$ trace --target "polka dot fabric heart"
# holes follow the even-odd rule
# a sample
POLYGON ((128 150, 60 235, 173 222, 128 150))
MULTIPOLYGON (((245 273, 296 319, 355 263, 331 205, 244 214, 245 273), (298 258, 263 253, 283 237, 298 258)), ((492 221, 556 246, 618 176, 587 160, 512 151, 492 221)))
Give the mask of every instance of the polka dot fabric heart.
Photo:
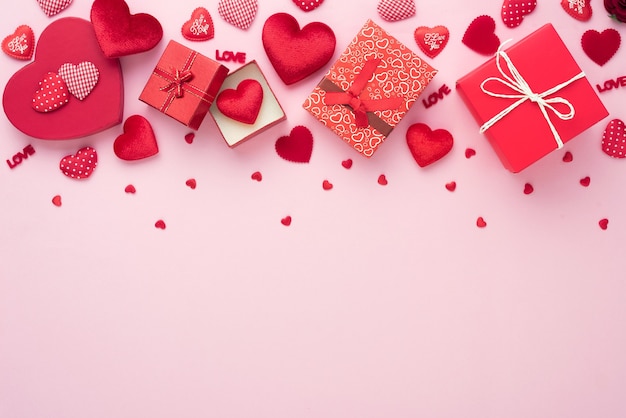
POLYGON ((413 16, 416 14, 416 8, 413 0, 381 0, 377 6, 377 10, 380 16, 385 20, 390 22, 403 20, 413 16))
POLYGON ((99 80, 99 71, 93 63, 89 62, 83 62, 77 65, 74 65, 70 63, 63 64, 58 71, 59 76, 64 80, 67 85, 69 91, 73 96, 82 101, 84 99, 89 95, 99 80))
POLYGON ((233 25, 242 29, 246 29, 250 26, 256 15, 258 8, 258 2, 255 0, 221 0, 218 6, 218 13, 225 21, 233 25))
POLYGON ((33 109, 38 112, 45 113, 51 112, 59 109, 68 103, 69 99, 67 85, 59 75, 51 72, 49 72, 39 84, 40 85, 40 89, 36 91, 33 97, 32 104, 33 109))
POLYGON ((47 16, 51 17, 59 13, 68 7, 72 2, 72 0, 37 0, 39 5, 47 16))
POLYGON ((59 167, 63 174, 73 179, 86 179, 93 173, 97 165, 97 153, 95 149, 90 147, 81 148, 75 155, 68 155, 61 159, 59 167))
POLYGON ((295 4, 302 10, 306 12, 312 11, 313 10, 320 6, 323 2, 323 0, 293 0, 294 4, 295 4))
POLYGON ((602 151, 613 158, 626 158, 626 125, 619 119, 612 119, 604 130, 602 141, 602 151))

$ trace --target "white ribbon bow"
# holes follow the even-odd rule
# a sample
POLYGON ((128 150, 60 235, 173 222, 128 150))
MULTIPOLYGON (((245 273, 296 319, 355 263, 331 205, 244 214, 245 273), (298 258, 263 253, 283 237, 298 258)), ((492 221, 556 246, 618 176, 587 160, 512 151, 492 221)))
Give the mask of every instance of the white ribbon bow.
POLYGON ((563 142, 552 122, 546 110, 549 109, 562 120, 569 120, 573 118, 575 114, 575 110, 572 104, 567 100, 561 97, 546 98, 568 85, 579 79, 585 77, 585 72, 581 72, 570 79, 540 94, 533 92, 529 85, 521 75, 507 54, 502 49, 505 44, 511 40, 507 40, 501 44, 495 56, 497 68, 504 79, 496 77, 490 77, 484 80, 481 84, 481 90, 485 93, 493 97, 502 98, 519 99, 483 124, 480 129, 480 133, 483 133, 517 107, 527 100, 530 100, 538 105, 552 132, 558 147, 559 148, 563 147, 563 142), (492 92, 484 87, 490 81, 495 81, 500 83, 521 94, 501 94, 492 92), (563 104, 569 109, 569 113, 563 113, 556 109, 552 104, 563 104), (512 78, 503 71, 500 61, 501 58, 505 60, 512 78))

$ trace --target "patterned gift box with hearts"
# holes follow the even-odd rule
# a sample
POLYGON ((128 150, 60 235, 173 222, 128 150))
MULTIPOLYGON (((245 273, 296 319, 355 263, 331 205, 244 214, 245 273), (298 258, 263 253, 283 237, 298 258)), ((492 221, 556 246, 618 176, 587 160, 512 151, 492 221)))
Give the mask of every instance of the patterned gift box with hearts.
POLYGON ((207 113, 228 73, 228 69, 220 64, 174 41, 170 41, 149 78, 139 98, 142 101, 191 128, 197 130, 207 113))
POLYGON ((607 111, 582 71, 552 25, 548 23, 507 49, 501 46, 496 56, 457 81, 458 91, 505 167, 515 173, 522 170, 575 137, 608 115, 607 111))
POLYGON ((409 110, 435 75, 437 71, 390 34, 369 19, 356 36, 304 102, 303 107, 340 137, 364 156, 371 157, 409 110))

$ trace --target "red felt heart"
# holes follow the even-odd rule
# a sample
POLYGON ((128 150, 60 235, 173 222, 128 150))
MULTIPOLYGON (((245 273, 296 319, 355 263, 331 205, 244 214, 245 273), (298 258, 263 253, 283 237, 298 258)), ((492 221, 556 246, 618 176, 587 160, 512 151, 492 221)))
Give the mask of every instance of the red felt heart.
POLYGON ((122 120, 123 102, 123 80, 119 60, 106 58, 100 50, 91 23, 80 18, 62 18, 51 23, 42 33, 36 49, 35 61, 27 65, 13 75, 5 87, 3 98, 4 110, 8 118, 15 127, 27 135, 44 139, 67 139, 87 136, 119 124, 122 120), (99 88, 93 90, 88 101, 71 100, 62 111, 43 114, 32 110, 32 94, 37 88, 39 82, 46 73, 53 71, 57 71, 64 63, 90 61, 98 68, 100 75, 99 88))
POLYGON ((8 55, 17 59, 27 60, 31 59, 35 48, 35 38, 32 29, 26 25, 21 25, 16 29, 12 35, 6 36, 2 42, 2 50, 8 55))
POLYGON ((453 143, 453 137, 447 130, 439 129, 432 131, 426 124, 418 123, 410 126, 406 134, 407 143, 412 155, 420 167, 425 167, 435 162, 443 157, 452 149, 453 143))
POLYGON ((251 79, 244 79, 239 84, 236 89, 225 89, 219 94, 216 100, 216 104, 221 113, 230 118, 237 121, 248 124, 254 124, 261 108, 263 100, 263 89, 261 85, 257 80, 251 79))
POLYGON ((93 173, 97 165, 97 154, 96 150, 90 147, 83 147, 76 154, 63 157, 60 162, 59 167, 63 174, 74 179, 86 179, 93 173))
POLYGON ((582 35, 581 43, 583 50, 591 60, 601 66, 605 64, 617 51, 621 42, 621 36, 617 30, 610 28, 600 32, 593 30, 588 30, 582 35))
POLYGON ((214 27, 212 19, 207 9, 200 7, 195 9, 192 13, 190 20, 184 23, 181 30, 183 37, 191 41, 204 41, 212 39, 214 36, 214 27))
POLYGON ((146 13, 131 14, 127 3, 123 0, 95 0, 91 9, 91 18, 98 42, 102 50, 107 57, 111 58, 129 55, 147 51, 156 46, 162 38, 163 32, 161 25, 157 19, 146 13))
POLYGON ((500 40, 495 34, 495 22, 493 18, 486 15, 482 15, 473 20, 468 27, 462 39, 462 42, 471 49, 481 54, 487 55, 491 55, 496 53, 500 44, 500 40))
POLYGON ((601 144, 603 152, 614 158, 626 158, 626 125, 619 119, 612 119, 607 125, 604 131, 601 144))
POLYGON ((146 158, 154 155, 158 153, 158 147, 155 135, 151 125, 142 115, 133 115, 126 120, 123 127, 124 133, 118 136, 113 144, 114 152, 120 159, 131 161, 146 158))
POLYGON ((37 112, 46 113, 58 110, 69 102, 69 98, 67 85, 61 77, 55 73, 49 72, 39 84, 39 89, 34 94, 32 100, 32 106, 37 112))
POLYGON ((322 4, 324 0, 292 0, 300 9, 306 12, 312 11, 318 7, 322 4))
POLYGON ((301 29, 296 19, 287 13, 277 13, 267 18, 262 31, 262 42, 268 58, 279 76, 285 84, 289 85, 297 82, 305 78, 321 68, 331 59, 335 49, 336 39, 333 30, 323 23, 317 22, 309 23, 301 29))
POLYGON ((504 0, 501 10, 501 16, 502 20, 507 27, 512 28, 519 26, 522 22, 525 16, 531 13, 536 8, 537 4, 536 0, 504 0))
POLYGON ((59 13, 68 7, 72 2, 72 0, 37 0, 39 5, 47 16, 51 17, 59 13))
POLYGON ((590 0, 562 0, 561 3, 562 8, 571 16, 576 19, 580 21, 587 21, 591 18, 592 14, 592 9, 590 4, 590 0))
POLYGON ((280 157, 288 161, 303 163, 308 163, 311 157, 313 146, 313 137, 309 129, 303 126, 297 126, 293 128, 288 136, 283 136, 278 139, 275 144, 276 151, 280 157))
POLYGON ((449 31, 445 26, 439 25, 432 28, 424 26, 420 26, 415 30, 414 35, 415 40, 418 46, 425 54, 431 58, 433 58, 441 52, 447 44, 449 39, 449 31))
POLYGON ((377 7, 377 11, 382 18, 387 21, 399 21, 414 16, 416 12, 416 9, 414 0, 380 0, 380 1, 377 7))

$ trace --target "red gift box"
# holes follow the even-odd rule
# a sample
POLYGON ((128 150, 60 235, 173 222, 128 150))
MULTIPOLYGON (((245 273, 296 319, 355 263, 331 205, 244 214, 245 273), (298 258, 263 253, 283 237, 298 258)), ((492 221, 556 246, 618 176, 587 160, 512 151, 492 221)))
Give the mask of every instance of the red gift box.
POLYGON ((198 129, 228 73, 228 69, 220 64, 174 41, 170 41, 156 66, 139 98, 144 102, 193 129, 198 129))
POLYGON ((363 155, 370 158, 405 115, 437 72, 435 69, 372 21, 368 20, 356 36, 305 101, 303 107, 363 155))
POLYGON ((515 173, 520 171, 570 140, 609 114, 578 65, 551 24, 546 24, 506 50, 501 47, 496 56, 456 82, 460 94, 505 167, 515 173))

